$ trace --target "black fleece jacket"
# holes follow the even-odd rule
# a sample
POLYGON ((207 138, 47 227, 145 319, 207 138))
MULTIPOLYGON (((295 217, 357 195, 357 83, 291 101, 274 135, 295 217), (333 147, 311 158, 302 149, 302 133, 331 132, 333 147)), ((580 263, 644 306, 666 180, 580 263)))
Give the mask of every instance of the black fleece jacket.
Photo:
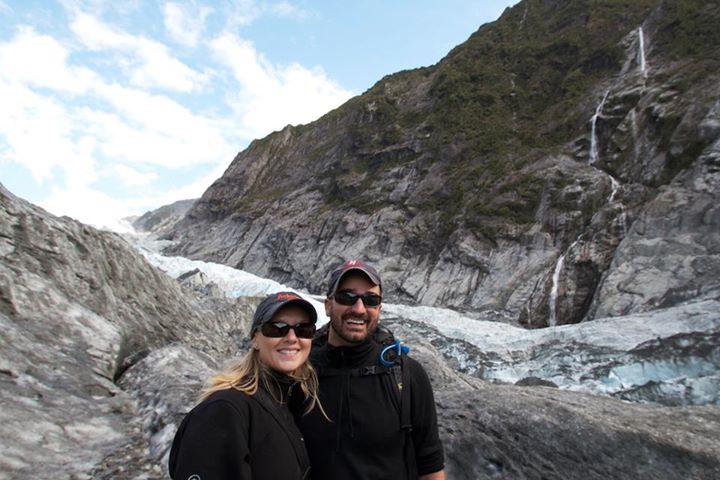
POLYGON ((262 388, 252 397, 233 388, 214 393, 188 413, 181 424, 174 439, 169 460, 169 471, 172 478, 178 480, 193 478, 205 480, 297 480, 309 478, 309 462, 302 437, 287 406, 279 403, 262 388))
POLYGON ((405 355, 402 368, 409 369, 411 394, 412 436, 415 464, 407 471, 405 449, 407 436, 400 426, 399 394, 391 373, 357 376, 350 373, 367 366, 379 365, 380 344, 369 340, 359 345, 351 347, 335 347, 328 345, 313 348, 311 355, 313 365, 318 369, 320 384, 320 400, 331 421, 324 418, 318 409, 297 417, 310 456, 312 480, 387 480, 413 480, 418 476, 442 470, 444 465, 444 453, 438 436, 436 413, 432 390, 427 374, 418 362, 405 355))

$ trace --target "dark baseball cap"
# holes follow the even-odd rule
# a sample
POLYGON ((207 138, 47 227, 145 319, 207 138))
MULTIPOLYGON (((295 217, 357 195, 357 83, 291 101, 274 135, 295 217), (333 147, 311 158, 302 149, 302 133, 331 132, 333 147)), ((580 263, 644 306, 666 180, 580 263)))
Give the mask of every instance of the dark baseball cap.
POLYGON ((362 261, 357 259, 353 260, 349 260, 345 262, 331 273, 329 285, 328 296, 330 296, 334 294, 343 276, 350 271, 357 270, 363 272, 370 280, 374 284, 382 289, 380 277, 376 269, 362 261))
POLYGON ((250 332, 250 337, 252 338, 256 330, 264 323, 272 319, 275 314, 282 308, 291 305, 295 305, 304 309, 308 314, 312 323, 317 323, 317 312, 312 304, 294 292, 283 291, 270 294, 256 308, 250 332))

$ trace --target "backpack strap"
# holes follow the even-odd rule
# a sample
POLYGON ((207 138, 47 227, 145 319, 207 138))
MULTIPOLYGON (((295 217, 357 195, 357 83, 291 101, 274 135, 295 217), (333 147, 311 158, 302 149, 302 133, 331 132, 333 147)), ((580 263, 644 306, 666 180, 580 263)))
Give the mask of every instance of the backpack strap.
POLYGON ((412 434, 412 413, 411 384, 409 368, 404 368, 404 362, 405 356, 409 351, 409 347, 401 343, 400 341, 393 338, 394 342, 385 344, 387 345, 381 352, 379 360, 381 365, 390 367, 399 394, 400 402, 400 423, 401 429, 405 434, 405 442, 404 449, 406 470, 408 474, 408 478, 417 478, 417 469, 414 445, 412 434))
POLYGON ((403 362, 401 356, 400 365, 395 365, 395 376, 401 376, 401 383, 398 384, 400 390, 401 402, 401 428, 409 434, 412 430, 411 407, 411 384, 410 380, 409 369, 402 366, 403 362))
POLYGON ((403 368, 404 354, 399 359, 399 365, 396 365, 395 369, 400 371, 395 374, 400 376, 402 380, 398 386, 400 389, 400 420, 401 430, 405 432, 405 442, 404 449, 406 470, 409 478, 418 478, 417 471, 416 457, 412 433, 412 415, 411 384, 409 368, 403 368))

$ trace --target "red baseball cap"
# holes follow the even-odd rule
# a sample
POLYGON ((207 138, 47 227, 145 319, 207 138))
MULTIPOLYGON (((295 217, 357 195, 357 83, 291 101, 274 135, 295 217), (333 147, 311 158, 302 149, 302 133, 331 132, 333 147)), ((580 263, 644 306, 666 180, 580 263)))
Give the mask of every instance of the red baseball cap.
POLYGON ((381 280, 379 275, 376 269, 361 260, 354 259, 345 261, 342 265, 337 268, 331 273, 329 285, 328 296, 330 296, 334 294, 343 276, 350 271, 357 270, 363 272, 370 280, 374 284, 378 286, 382 289, 381 280))

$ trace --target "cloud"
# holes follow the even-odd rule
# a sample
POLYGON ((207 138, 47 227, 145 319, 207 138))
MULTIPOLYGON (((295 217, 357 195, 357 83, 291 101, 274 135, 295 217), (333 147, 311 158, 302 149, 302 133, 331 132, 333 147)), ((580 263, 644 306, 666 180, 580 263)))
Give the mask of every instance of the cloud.
POLYGON ((72 67, 67 65, 69 50, 51 36, 38 34, 30 27, 19 27, 15 36, 11 41, 0 44, 0 77, 15 84, 26 84, 36 87, 45 88, 77 94, 85 92, 98 82, 98 77, 89 69, 82 67, 72 67))
POLYGON ((170 37, 180 44, 191 47, 195 47, 198 43, 205 27, 205 20, 214 10, 207 7, 202 7, 198 8, 194 3, 191 5, 185 5, 174 2, 168 2, 163 6, 164 21, 164 25, 170 37))
POLYGON ((308 69, 296 63, 283 67, 276 67, 266 60, 262 54, 258 53, 251 42, 244 40, 233 34, 225 33, 212 41, 211 46, 216 60, 230 69, 238 86, 238 93, 227 100, 233 105, 243 131, 252 136, 263 136, 274 130, 278 130, 289 124, 307 123, 348 100, 353 94, 329 79, 321 68, 308 69))
POLYGON ((89 50, 98 51, 106 50, 113 51, 119 56, 117 64, 123 68, 129 77, 131 84, 144 88, 157 88, 183 92, 188 92, 201 89, 207 82, 209 77, 204 73, 198 72, 189 67, 170 54, 168 47, 161 43, 141 36, 133 36, 107 25, 96 18, 87 14, 78 13, 70 27, 77 37, 89 50))
POLYGON ((249 25, 262 15, 262 8, 253 0, 235 0, 228 9, 223 12, 226 18, 225 30, 229 31, 233 31, 241 27, 249 25))
POLYGON ((88 132, 100 140, 102 155, 129 163, 153 165, 169 168, 180 168, 201 164, 215 164, 236 154, 235 142, 240 143, 240 138, 233 136, 234 131, 227 121, 203 116, 166 97, 116 85, 104 85, 97 91, 111 108, 109 112, 86 108, 82 110, 83 121, 87 126, 88 132), (232 147, 228 137, 234 139, 232 147))
MULTIPOLYGON (((321 68, 307 68, 298 64, 274 65, 246 41, 234 34, 221 34, 208 42, 205 38, 206 16, 220 13, 194 2, 183 7, 171 1, 163 8, 165 32, 183 47, 190 46, 203 55, 191 59, 197 63, 185 64, 169 46, 145 36, 132 34, 86 11, 99 13, 109 8, 102 0, 63 0, 71 20, 68 38, 39 32, 28 26, 19 26, 0 46, 0 153, 4 161, 24 166, 42 188, 44 199, 30 199, 57 215, 67 215, 96 226, 108 225, 108 219, 127 217, 181 199, 198 197, 220 176, 244 144, 289 124, 307 123, 347 100, 352 95, 329 79, 321 68), (227 92, 220 103, 212 94, 223 89, 227 92), (109 185, 113 193, 101 190, 109 185)), ((232 1, 232 21, 254 22, 261 14, 301 18, 304 13, 287 2, 260 5, 250 0, 232 1)))
POLYGON ((136 211, 143 212, 150 208, 157 208, 158 206, 167 205, 179 200, 192 199, 200 198, 210 185, 220 177, 229 165, 231 158, 226 161, 217 165, 214 168, 195 178, 188 184, 178 186, 177 188, 167 190, 134 199, 130 204, 136 211))
POLYGON ((226 19, 225 31, 232 32, 251 24, 261 17, 267 15, 278 17, 290 18, 298 20, 305 20, 313 15, 307 11, 298 7, 287 1, 273 2, 258 2, 254 0, 235 0, 223 13, 226 19))
POLYGON ((296 19, 303 20, 311 16, 308 12, 304 10, 299 8, 292 4, 286 1, 276 3, 269 5, 269 10, 277 16, 294 18, 296 19))
POLYGON ((125 202, 116 199, 102 192, 86 187, 81 188, 65 189, 53 188, 49 196, 39 206, 59 216, 65 215, 87 224, 100 228, 105 228, 118 231, 122 229, 118 220, 133 215, 132 211, 125 202))
POLYGON ((105 176, 110 176, 120 182, 123 186, 130 187, 139 187, 148 186, 158 179, 159 175, 155 172, 141 172, 129 166, 121 164, 112 164, 108 170, 102 173, 105 176))
POLYGON ((3 107, 3 113, 0 117, 0 133, 4 139, 6 146, 5 157, 11 161, 24 165, 39 184, 51 179, 56 168, 66 172, 72 178, 91 181, 96 177, 90 153, 92 145, 87 138, 72 139, 73 129, 72 114, 67 107, 54 98, 37 94, 25 86, 7 83, 0 79, 0 103, 3 107), (87 169, 81 173, 80 166, 87 169))
MULTIPOLYGON (((227 164, 217 166, 210 171, 194 180, 188 184, 177 188, 160 191, 149 189, 145 195, 137 195, 130 198, 120 198, 106 194, 100 190, 87 186, 76 188, 69 188, 53 187, 49 196, 43 201, 38 204, 55 215, 65 215, 87 224, 100 228, 109 229, 115 231, 124 231, 128 228, 120 219, 139 214, 179 200, 199 198, 204 191, 221 175, 227 164)), ((122 174, 122 166, 117 173, 122 174)), ((132 170, 127 170, 123 173, 128 173, 132 170)))
POLYGON ((86 68, 77 68, 67 64, 73 54, 55 39, 21 28, 15 38, 0 45, 0 103, 3 111, 0 117, 0 146, 4 160, 25 166, 37 183, 53 188, 51 193, 39 203, 54 213, 72 215, 82 221, 96 225, 103 216, 132 213, 134 208, 158 207, 158 203, 145 203, 160 199, 173 201, 172 192, 153 193, 153 184, 167 171, 204 164, 211 167, 213 178, 190 179, 187 186, 178 186, 178 193, 200 195, 236 154, 241 141, 226 120, 199 115, 168 97, 104 81, 99 75, 86 68), (94 187, 99 182, 110 178, 121 192, 115 199, 94 187))
POLYGON ((9 161, 25 166, 38 184, 50 183, 60 171, 70 189, 93 183, 98 177, 94 155, 96 141, 93 137, 82 134, 75 111, 64 94, 69 93, 77 97, 94 89, 101 81, 90 69, 67 66, 68 50, 54 39, 46 35, 38 35, 30 28, 20 28, 16 36, 9 42, 0 44, 0 103, 4 112, 0 117, 0 135, 4 144, 3 156, 9 161))

